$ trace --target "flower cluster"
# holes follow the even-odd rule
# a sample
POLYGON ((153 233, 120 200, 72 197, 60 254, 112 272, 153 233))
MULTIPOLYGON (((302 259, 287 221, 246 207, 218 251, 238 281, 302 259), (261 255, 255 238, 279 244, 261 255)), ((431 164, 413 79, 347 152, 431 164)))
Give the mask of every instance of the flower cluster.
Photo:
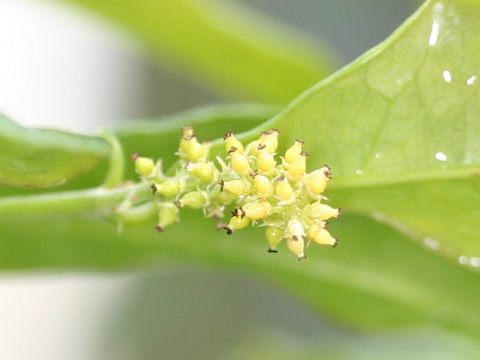
POLYGON ((138 155, 133 156, 137 173, 146 181, 151 181, 159 209, 157 229, 162 232, 168 226, 179 220, 179 210, 184 207, 202 209, 205 216, 217 218, 217 229, 226 229, 227 235, 251 225, 265 226, 265 232, 269 245, 268 252, 277 252, 277 248, 281 241, 285 239, 288 249, 296 255, 299 260, 306 258, 304 249, 311 241, 323 245, 337 246, 337 241, 328 231, 328 219, 339 217, 340 211, 324 203, 323 193, 331 176, 330 168, 326 165, 309 173, 306 172, 308 155, 302 148, 303 142, 298 140, 281 156, 277 156, 279 130, 264 131, 258 139, 244 146, 230 131, 224 137, 226 158, 217 157, 216 163, 209 159, 210 143, 198 143, 192 127, 185 127, 180 141, 178 153, 181 165, 175 175, 171 177, 165 176, 161 169, 161 163, 138 155), (223 222, 227 210, 231 210, 231 216, 227 224, 223 222))

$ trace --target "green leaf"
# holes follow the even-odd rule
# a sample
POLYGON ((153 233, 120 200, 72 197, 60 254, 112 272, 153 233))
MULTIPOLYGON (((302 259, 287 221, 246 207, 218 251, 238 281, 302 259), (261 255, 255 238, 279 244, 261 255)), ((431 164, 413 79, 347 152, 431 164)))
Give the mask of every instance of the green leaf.
POLYGON ((120 1, 98 0, 67 0, 90 8, 124 26, 146 44, 162 63, 167 64, 181 74, 214 87, 224 96, 242 94, 244 99, 287 103, 301 92, 329 74, 333 70, 331 58, 318 44, 306 35, 251 10, 247 7, 230 1, 198 0, 194 1, 186 0, 124 0, 120 1))
MULTIPOLYGON (((327 195, 346 211, 367 214, 387 223, 418 240, 423 241, 448 256, 468 262, 469 257, 480 257, 480 179, 480 128, 479 124, 480 102, 479 84, 480 68, 480 5, 478 1, 457 0, 435 1, 429 1, 387 40, 348 66, 306 92, 270 122, 247 134, 244 138, 251 138, 263 129, 275 127, 283 130, 282 142, 284 149, 297 138, 305 140, 305 150, 310 153, 309 164, 313 169, 326 163, 332 166, 334 177, 327 195)), ((480 259, 472 259, 473 264, 480 265, 480 259)))
MULTIPOLYGON (((176 114, 157 118, 133 120, 125 123, 114 130, 114 134, 120 139, 124 151, 126 166, 126 179, 138 181, 138 177, 134 171, 130 158, 133 153, 138 152, 145 156, 156 158, 161 157, 166 169, 178 159, 174 154, 175 150, 178 146, 179 137, 182 127, 192 125, 203 140, 212 140, 228 131, 241 132, 256 126, 277 114, 281 109, 276 106, 250 103, 252 104, 234 104, 206 106, 189 110, 176 114)), ((92 171, 76 178, 66 184, 48 190, 49 192, 56 191, 76 190, 95 187, 101 185, 104 180, 107 169, 107 161, 105 161, 92 171)), ((46 189, 16 188, 0 185, 0 196, 17 195, 40 193, 45 193, 46 189)))
POLYGON ((168 264, 179 261, 190 264, 207 263, 232 269, 243 269, 287 289, 313 307, 342 323, 361 329, 375 330, 403 328, 428 325, 458 331, 469 336, 478 336, 480 332, 480 315, 476 309, 480 298, 480 290, 475 285, 479 276, 466 268, 460 267, 409 241, 402 235, 386 226, 364 217, 344 216, 341 223, 332 224, 332 232, 343 239, 355 239, 355 241, 345 242, 337 249, 310 246, 308 261, 299 262, 283 247, 280 253, 272 255, 266 252, 267 244, 261 229, 244 230, 231 236, 215 230, 214 220, 205 220, 199 212, 183 213, 182 222, 160 234, 154 229, 155 219, 149 224, 127 227, 122 234, 117 234, 113 223, 96 219, 64 217, 54 219, 46 214, 29 219, 28 226, 20 219, 2 215, 0 225, 3 240, 0 244, 0 266, 4 269, 52 268, 85 269, 116 269, 153 263, 168 264))
POLYGON ((20 187, 41 187, 56 186, 64 183, 75 177, 92 169, 104 158, 108 156, 109 148, 108 144, 100 138, 76 135, 64 132, 50 130, 28 129, 19 126, 0 113, 0 183, 20 187))

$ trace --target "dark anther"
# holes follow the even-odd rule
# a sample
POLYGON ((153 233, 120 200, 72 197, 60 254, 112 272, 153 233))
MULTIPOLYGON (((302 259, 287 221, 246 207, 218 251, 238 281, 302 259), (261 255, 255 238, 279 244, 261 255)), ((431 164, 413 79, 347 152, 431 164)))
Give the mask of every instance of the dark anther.
POLYGON ((164 232, 165 230, 165 228, 163 226, 159 225, 158 225, 154 228, 159 232, 164 232))
POLYGON ((303 151, 299 154, 306 157, 310 156, 309 155, 306 151, 303 151))
POLYGON ((131 160, 134 161, 141 156, 140 155, 140 154, 136 152, 131 155, 131 160))
POLYGON ((258 147, 259 150, 261 150, 267 147, 266 146, 265 144, 259 144, 258 147))
POLYGON ((154 194, 158 191, 157 190, 156 184, 152 184, 151 187, 153 195, 154 194))
POLYGON ((235 152, 237 149, 235 146, 232 146, 228 152, 228 154, 235 152))
POLYGON ((224 135, 223 139, 225 140, 229 137, 233 135, 233 132, 231 131, 229 131, 224 135))
POLYGON ((220 183, 221 189, 222 192, 224 189, 224 182, 222 179, 220 183))
POLYGON ((335 241, 333 245, 331 246, 334 248, 336 248, 338 245, 339 240, 336 238, 335 237, 335 241))
POLYGON ((278 250, 269 248, 267 251, 269 253, 278 253, 278 250))

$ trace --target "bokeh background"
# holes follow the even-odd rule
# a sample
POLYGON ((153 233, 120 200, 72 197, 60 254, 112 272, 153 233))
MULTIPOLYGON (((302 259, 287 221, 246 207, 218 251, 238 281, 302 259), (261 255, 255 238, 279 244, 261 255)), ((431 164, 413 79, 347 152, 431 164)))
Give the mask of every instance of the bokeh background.
MULTIPOLYGON (((112 273, 5 273, 0 276, 0 359, 216 359, 317 358, 321 347, 323 356, 334 360, 348 342, 360 360, 369 356, 372 342, 385 344, 384 348, 375 345, 375 351, 385 352, 385 358, 392 358, 390 349, 408 343, 413 352, 428 345, 428 340, 417 334, 399 339, 360 336, 329 322, 297 301, 294 294, 287 294, 244 274, 219 272, 214 269, 183 264, 163 266, 112 273), (312 335, 320 333, 325 341, 319 344, 312 335)), ((146 50, 128 33, 81 8, 52 0, 0 0, 0 110, 25 125, 54 127, 84 133, 95 133, 99 128, 112 126, 121 121, 168 114, 200 105, 247 100, 241 97, 226 97, 150 59, 146 50)), ((245 4, 269 16, 306 32, 326 45, 336 55, 338 67, 346 64, 385 38, 414 11, 419 1, 371 0, 242 0, 245 4)), ((436 359, 436 351, 445 351, 440 347, 433 346, 428 358, 436 359)), ((460 340, 450 345, 461 347, 460 340)))

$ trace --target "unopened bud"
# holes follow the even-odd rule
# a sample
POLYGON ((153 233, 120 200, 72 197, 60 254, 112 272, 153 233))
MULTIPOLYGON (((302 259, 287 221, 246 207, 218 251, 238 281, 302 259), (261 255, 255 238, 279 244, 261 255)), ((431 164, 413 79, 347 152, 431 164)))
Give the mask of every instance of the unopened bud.
POLYGON ((325 166, 320 169, 318 169, 309 174, 308 178, 308 182, 310 190, 315 194, 322 194, 324 191, 327 185, 328 181, 331 177, 330 170, 328 166, 325 166))
POLYGON ((293 199, 294 195, 293 190, 289 182, 285 176, 283 176, 277 180, 276 190, 275 188, 276 193, 282 201, 289 201, 293 199))
POLYGON ((265 145, 265 149, 271 154, 275 153, 278 147, 278 140, 279 130, 275 129, 271 129, 273 130, 265 131, 263 132, 260 137, 259 143, 265 145))
POLYGON ((337 246, 338 240, 331 235, 326 229, 316 226, 315 226, 313 230, 310 232, 309 230, 309 238, 310 238, 315 242, 321 245, 329 245, 335 247, 337 246))
POLYGON ((239 140, 235 138, 234 134, 232 132, 228 132, 224 135, 225 147, 228 154, 232 148, 236 148, 239 154, 243 154, 244 153, 244 149, 243 145, 239 140))
POLYGON ((155 166, 154 162, 152 159, 144 157, 138 156, 136 156, 134 162, 136 171, 139 175, 144 176, 150 176, 154 172, 155 166))
POLYGON ((319 203, 321 202, 318 202, 314 203, 309 206, 308 215, 312 218, 322 220, 328 220, 332 218, 337 218, 340 214, 340 209, 336 209, 329 206, 325 204, 319 203))
POLYGON ((203 207, 207 204, 207 195, 205 192, 199 191, 192 191, 188 193, 182 196, 182 197, 178 202, 179 207, 187 206, 188 207, 195 209, 199 209, 203 207))
POLYGON ((290 220, 287 226, 287 230, 290 237, 293 239, 303 238, 306 234, 304 228, 302 224, 299 220, 290 220))
POLYGON ((155 190, 154 191, 166 197, 173 197, 177 195, 185 189, 185 183, 183 180, 173 179, 169 179, 162 183, 158 184, 155 184, 151 187, 155 190))
POLYGON ((258 148, 259 144, 260 144, 258 140, 257 140, 250 142, 246 147, 246 151, 247 155, 256 156, 258 155, 258 148))
POLYGON ((185 167, 188 171, 193 173, 197 177, 202 180, 208 183, 212 183, 217 181, 218 175, 218 171, 215 167, 212 162, 200 162, 196 163, 188 163, 185 167))
POLYGON ((284 231, 281 229, 277 227, 270 226, 266 228, 266 237, 268 241, 269 245, 268 253, 269 252, 277 252, 277 247, 278 245, 281 241, 284 236, 284 231))
POLYGON ((230 234, 234 231, 242 229, 246 227, 250 224, 250 220, 248 217, 237 215, 235 215, 231 217, 231 218, 228 225, 224 228, 226 229, 228 234, 230 234))
POLYGON ((266 197, 270 197, 273 193, 273 188, 271 183, 269 179, 266 177, 262 175, 258 174, 253 174, 254 180, 254 185, 259 195, 266 197))
POLYGON ((287 237, 287 246, 289 250, 297 256, 298 260, 302 260, 306 258, 306 256, 304 252, 304 241, 302 237, 298 238, 295 238, 287 237))
POLYGON ((272 207, 270 203, 267 201, 263 201, 259 202, 254 202, 245 204, 242 208, 242 210, 246 217, 250 218, 252 220, 263 220, 270 216, 272 211, 272 207))
POLYGON ((294 144, 287 150, 284 157, 287 163, 291 164, 295 162, 298 158, 300 155, 302 151, 303 141, 299 140, 296 140, 294 144))
POLYGON ((244 155, 239 152, 237 148, 233 147, 230 152, 231 156, 231 164, 233 169, 239 174, 243 176, 249 173, 250 171, 250 165, 248 160, 244 155))
POLYGON ((250 184, 247 180, 243 179, 237 179, 235 180, 227 181, 223 181, 221 182, 221 186, 222 190, 226 190, 231 193, 235 195, 240 196, 248 195, 250 192, 250 184))
POLYGON ((166 227, 172 224, 178 220, 178 214, 179 210, 178 209, 174 204, 170 203, 165 203, 162 207, 159 212, 159 219, 158 223, 156 227, 158 231, 164 231, 166 227))
POLYGON ((306 168, 306 159, 308 155, 307 153, 303 152, 296 158, 296 160, 291 163, 288 169, 288 172, 291 178, 295 180, 299 179, 299 178, 305 174, 306 168))
POLYGON ((270 174, 274 171, 276 164, 275 160, 272 154, 266 150, 266 147, 262 145, 259 145, 258 151, 257 162, 257 166, 259 170, 263 173, 270 174))

